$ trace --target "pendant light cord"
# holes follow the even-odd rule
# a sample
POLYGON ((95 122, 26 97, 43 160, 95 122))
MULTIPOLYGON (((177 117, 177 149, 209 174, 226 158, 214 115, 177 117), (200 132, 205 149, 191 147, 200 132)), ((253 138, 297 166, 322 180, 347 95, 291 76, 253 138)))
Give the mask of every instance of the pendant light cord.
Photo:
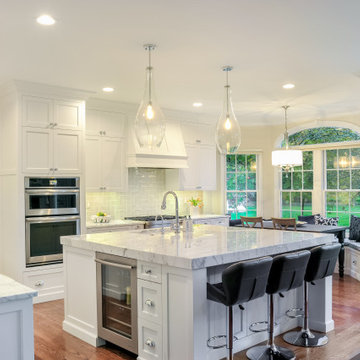
POLYGON ((151 57, 151 50, 152 50, 151 46, 148 47, 149 55, 149 67, 148 65, 149 73, 149 103, 150 105, 152 101, 151 100, 152 96, 151 91, 151 86, 152 74, 151 57))
POLYGON ((229 118, 229 89, 230 87, 228 83, 228 76, 229 70, 226 70, 226 87, 225 85, 226 89, 226 100, 227 112, 226 117, 229 118))
POLYGON ((281 107, 284 109, 285 117, 285 130, 284 135, 285 147, 287 151, 289 147, 289 138, 288 133, 287 116, 287 111, 289 107, 289 105, 285 105, 281 107))

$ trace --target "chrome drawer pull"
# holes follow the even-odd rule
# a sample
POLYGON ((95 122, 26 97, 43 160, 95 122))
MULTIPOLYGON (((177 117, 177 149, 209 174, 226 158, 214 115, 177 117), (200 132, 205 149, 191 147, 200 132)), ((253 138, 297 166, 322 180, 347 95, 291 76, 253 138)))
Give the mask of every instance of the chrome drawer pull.
POLYGON ((145 304, 150 307, 153 307, 154 305, 153 301, 149 299, 147 299, 146 301, 145 299, 145 304))
POLYGON ((150 269, 146 269, 145 272, 145 274, 151 274, 152 272, 152 270, 150 269))
POLYGON ((148 338, 145 342, 146 345, 150 347, 155 347, 155 342, 153 340, 149 339, 148 338))

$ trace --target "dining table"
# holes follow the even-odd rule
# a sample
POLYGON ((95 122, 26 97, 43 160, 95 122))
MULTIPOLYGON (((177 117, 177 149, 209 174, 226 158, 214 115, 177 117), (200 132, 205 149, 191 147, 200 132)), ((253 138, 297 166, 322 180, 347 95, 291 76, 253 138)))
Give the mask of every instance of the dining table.
MULTIPOLYGON (((297 223, 296 230, 304 232, 327 233, 334 234, 338 241, 341 245, 338 261, 339 267, 339 275, 342 279, 344 275, 345 248, 344 250, 345 244, 345 232, 350 227, 346 226, 339 226, 325 225, 302 223, 297 223)), ((263 229, 274 229, 273 224, 271 220, 263 220, 263 229)), ((289 231, 295 231, 294 227, 289 226, 286 230, 289 231)), ((256 224, 253 228, 261 228, 260 224, 256 224)), ((238 227, 244 226, 241 224, 234 225, 238 227)))

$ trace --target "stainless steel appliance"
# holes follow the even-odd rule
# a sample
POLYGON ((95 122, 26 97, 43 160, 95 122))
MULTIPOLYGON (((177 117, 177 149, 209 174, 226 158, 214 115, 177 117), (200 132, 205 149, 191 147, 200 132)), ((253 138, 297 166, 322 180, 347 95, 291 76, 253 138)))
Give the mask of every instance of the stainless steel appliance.
MULTIPOLYGON (((159 216, 161 215, 157 216, 141 216, 129 217, 125 217, 126 220, 130 220, 143 221, 145 222, 144 227, 145 228, 156 228, 161 227, 163 226, 168 227, 172 226, 175 222, 176 221, 176 217, 172 215, 167 215, 159 216)), ((179 216, 179 220, 181 224, 182 222, 185 217, 183 216, 179 216)))
POLYGON ((97 299, 98 335, 102 338, 134 353, 138 355, 137 318, 137 295, 136 272, 136 260, 106 254, 96 253, 97 293, 97 299))
POLYGON ((80 199, 79 178, 25 177, 25 230, 26 252, 26 262, 27 266, 41 265, 58 262, 62 262, 62 247, 60 243, 60 236, 73 235, 80 234, 80 199))

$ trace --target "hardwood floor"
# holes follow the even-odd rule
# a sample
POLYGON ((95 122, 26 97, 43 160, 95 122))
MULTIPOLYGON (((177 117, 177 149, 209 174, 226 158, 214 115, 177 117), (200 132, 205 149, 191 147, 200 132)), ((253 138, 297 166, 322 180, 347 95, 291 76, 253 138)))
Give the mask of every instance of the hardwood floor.
MULTIPOLYGON (((333 316, 335 323, 335 330, 329 333, 329 344, 323 347, 307 349, 295 347, 284 343, 280 337, 276 338, 276 343, 281 346, 290 347, 295 353, 297 359, 316 360, 348 360, 360 353, 360 282, 347 276, 343 279, 339 279, 338 275, 334 275, 333 286, 333 316)), ((35 349, 35 360, 131 360, 136 359, 133 355, 120 351, 117 347, 109 345, 98 348, 93 347, 62 330, 63 310, 63 301, 60 300, 41 304, 34 305, 35 349)), ((244 351, 235 355, 234 360, 240 360, 246 359, 244 351)))

